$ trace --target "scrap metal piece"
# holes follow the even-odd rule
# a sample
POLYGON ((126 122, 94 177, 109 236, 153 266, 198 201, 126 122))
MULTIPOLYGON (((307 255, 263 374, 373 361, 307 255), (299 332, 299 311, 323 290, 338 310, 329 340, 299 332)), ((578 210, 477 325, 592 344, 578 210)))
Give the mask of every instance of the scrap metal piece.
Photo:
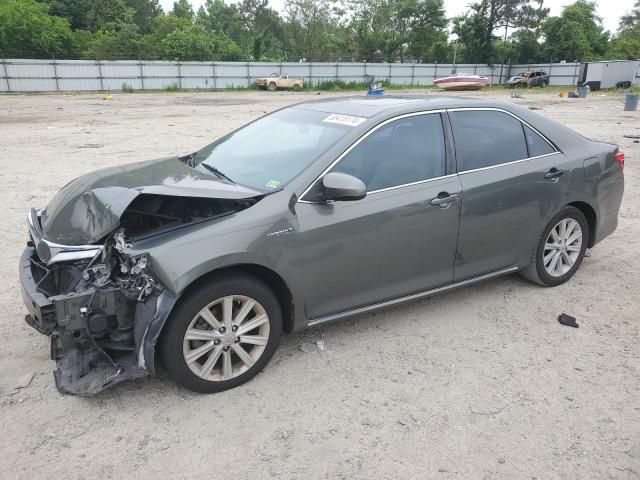
POLYGON ((576 318, 573 317, 563 313, 558 318, 558 320, 561 324, 573 327, 575 328, 579 328, 579 324, 577 323, 576 318))

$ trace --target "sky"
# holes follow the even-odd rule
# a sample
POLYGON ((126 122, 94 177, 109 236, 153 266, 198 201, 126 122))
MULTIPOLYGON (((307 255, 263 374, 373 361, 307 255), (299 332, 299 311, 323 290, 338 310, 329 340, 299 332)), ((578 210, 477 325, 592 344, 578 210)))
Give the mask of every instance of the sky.
MULTIPOLYGON (((603 20, 603 24, 604 28, 614 33, 617 29, 620 17, 633 9, 634 0, 599 0, 598 14, 603 20)), ((474 0, 444 0, 446 12, 448 17, 456 16, 464 13, 467 9, 467 5, 474 0)), ((572 0, 545 0, 544 6, 551 9, 550 15, 555 16, 560 15, 563 6, 572 3, 572 0)), ((271 6, 279 11, 283 11, 285 0, 270 0, 271 6)), ((173 0, 159 0, 165 11, 170 11, 173 6, 173 0)), ((206 0, 190 0, 196 12, 200 5, 204 4, 206 0)))

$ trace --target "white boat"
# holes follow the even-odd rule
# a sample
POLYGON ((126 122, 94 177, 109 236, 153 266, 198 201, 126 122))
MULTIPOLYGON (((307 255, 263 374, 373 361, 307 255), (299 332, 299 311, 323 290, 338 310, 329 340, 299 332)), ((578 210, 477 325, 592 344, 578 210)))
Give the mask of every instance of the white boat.
POLYGON ((465 73, 452 74, 452 75, 434 80, 434 84, 443 89, 448 90, 477 90, 481 88, 485 85, 489 84, 489 80, 488 77, 465 73))

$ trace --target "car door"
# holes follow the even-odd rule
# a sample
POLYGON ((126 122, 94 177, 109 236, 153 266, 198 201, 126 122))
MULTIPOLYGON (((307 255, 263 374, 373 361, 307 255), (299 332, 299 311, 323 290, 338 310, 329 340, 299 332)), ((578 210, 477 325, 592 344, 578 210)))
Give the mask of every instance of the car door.
POLYGON ((542 135, 510 113, 496 109, 457 109, 449 112, 453 129, 458 169, 463 192, 460 228, 454 274, 456 281, 513 266, 528 259, 545 225, 557 210, 567 186, 569 174, 562 169, 567 159, 542 135))
POLYGON ((285 75, 281 77, 279 81, 279 87, 284 88, 290 88, 293 86, 293 82, 292 81, 288 76, 289 75, 285 75))
POLYGON ((379 125, 348 150, 326 172, 343 172, 361 179, 367 187, 367 196, 362 200, 325 203, 317 202, 314 196, 320 188, 322 176, 305 192, 296 206, 299 228, 295 246, 301 254, 299 265, 304 270, 305 288, 305 306, 308 319, 313 319, 436 287, 452 282, 456 242, 458 232, 460 183, 454 171, 447 175, 447 154, 441 114, 437 112, 402 116, 379 125))

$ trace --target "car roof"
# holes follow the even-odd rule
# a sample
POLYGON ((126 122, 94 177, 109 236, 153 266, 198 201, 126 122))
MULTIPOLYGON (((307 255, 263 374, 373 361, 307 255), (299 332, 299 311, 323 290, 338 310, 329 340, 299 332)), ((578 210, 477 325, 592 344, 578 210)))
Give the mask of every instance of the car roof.
POLYGON ((420 111, 470 107, 507 108, 512 106, 513 104, 492 100, 470 97, 462 97, 435 94, 426 96, 419 96, 391 95, 382 97, 376 96, 341 97, 304 102, 293 106, 291 108, 322 112, 371 118, 379 115, 390 114, 395 115, 420 111))

